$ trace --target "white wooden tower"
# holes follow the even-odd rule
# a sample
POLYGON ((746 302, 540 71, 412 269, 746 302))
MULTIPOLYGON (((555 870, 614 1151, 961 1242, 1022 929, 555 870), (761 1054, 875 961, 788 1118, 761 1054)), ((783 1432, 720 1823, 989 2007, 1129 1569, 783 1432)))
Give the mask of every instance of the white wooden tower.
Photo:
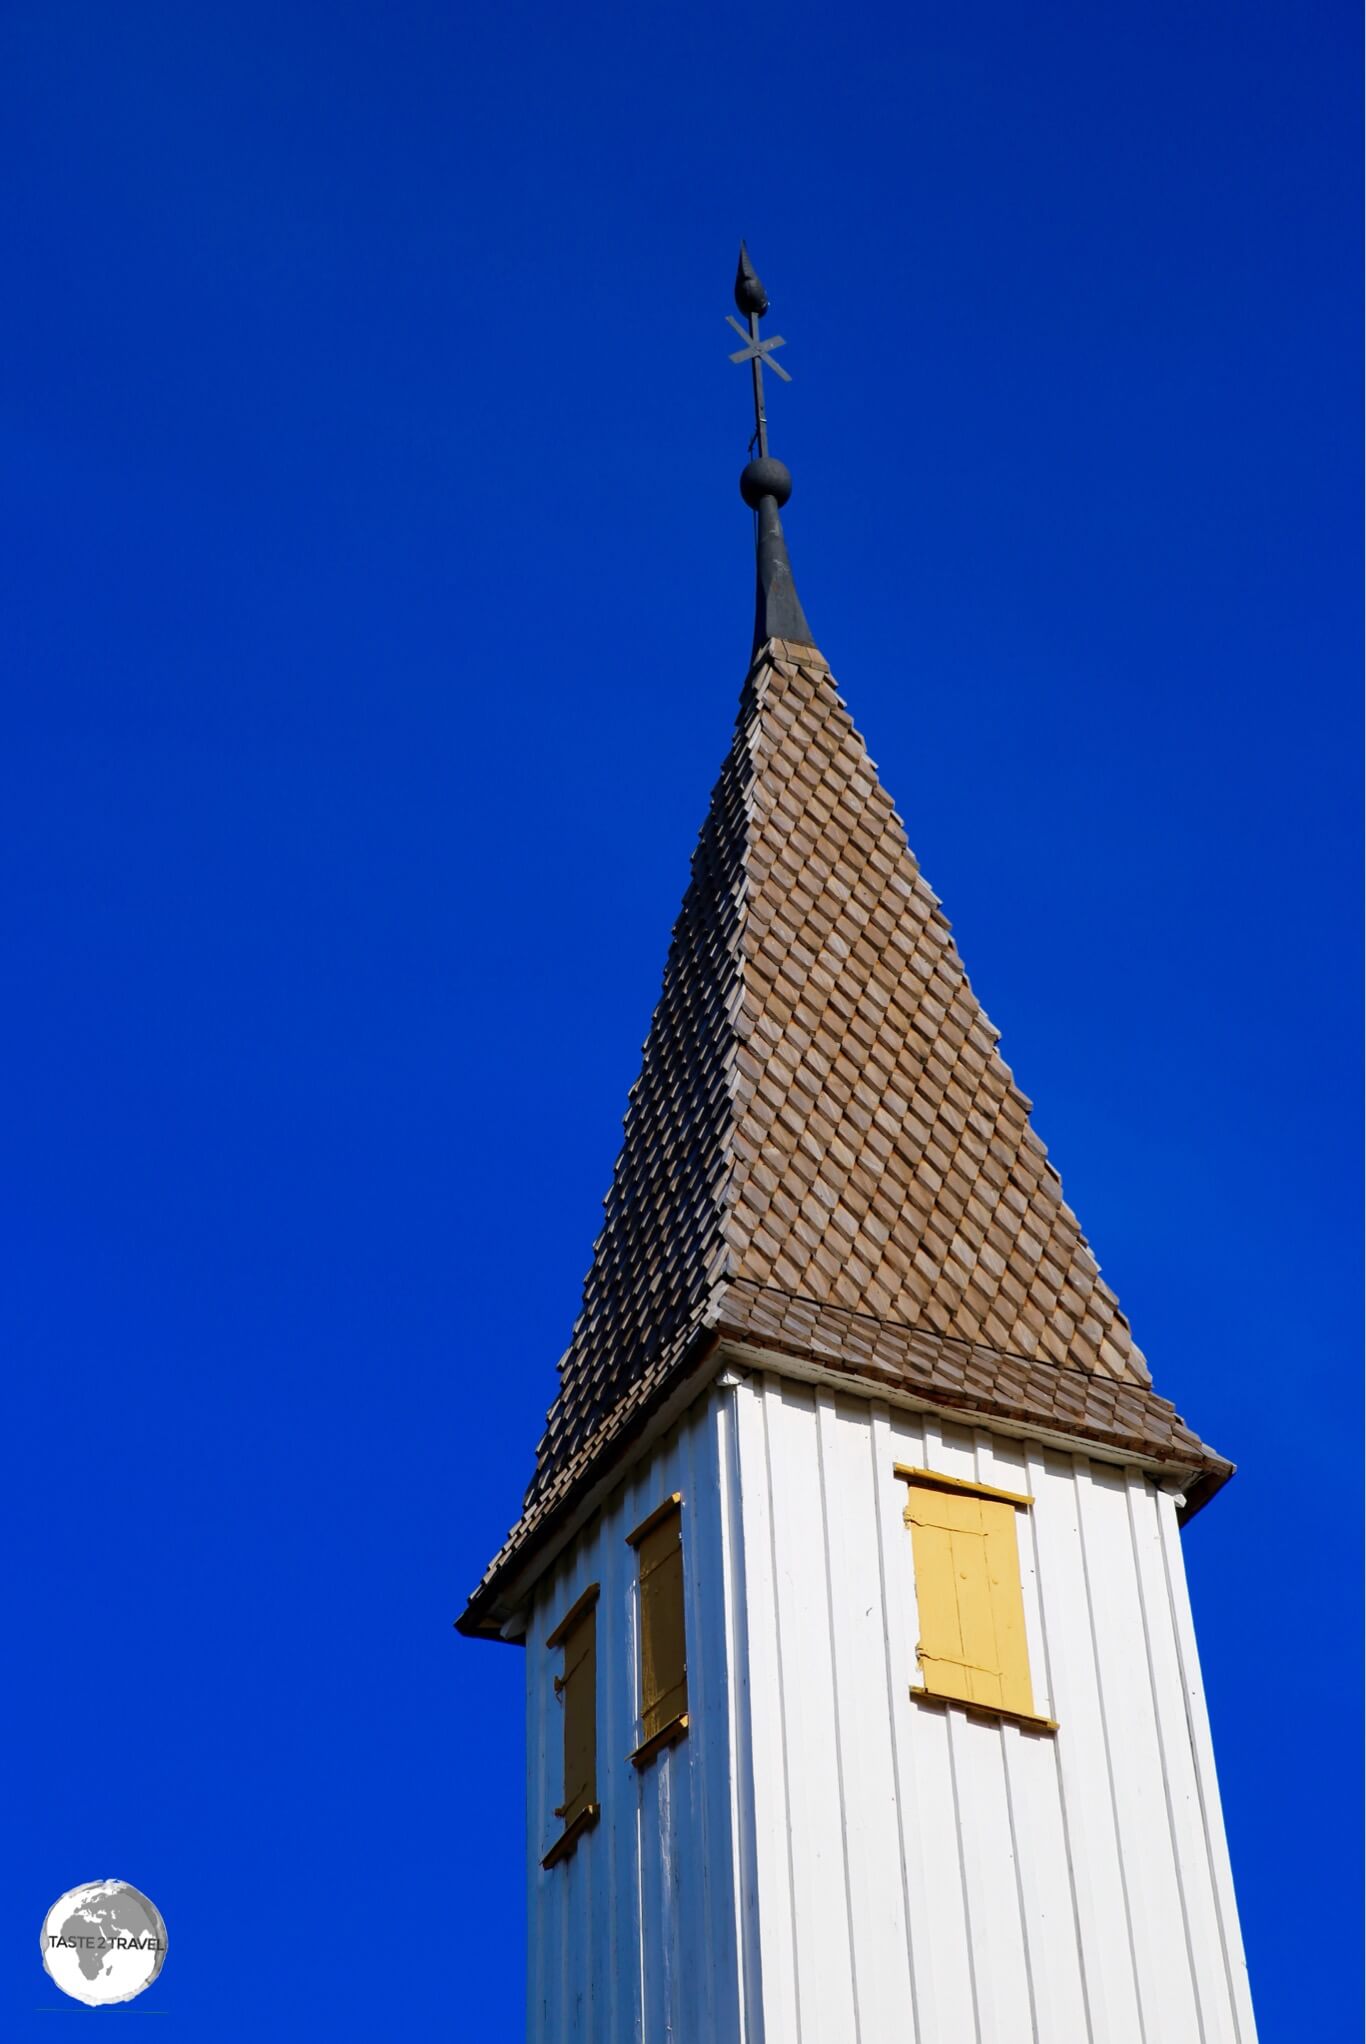
POLYGON ((541 2044, 1253 2044, 1254 2027, 1182 1559, 1179 1527, 1232 1473, 1152 1389, 1148 1368, 1069 1208, 940 912, 797 602, 778 516, 791 480, 768 456, 761 404, 763 291, 743 255, 736 293, 758 402, 760 452, 741 480, 759 530, 756 640, 733 737, 696 851, 583 1300, 522 1514, 459 1621, 462 1631, 525 1646, 528 1703, 528 2039, 541 2044))

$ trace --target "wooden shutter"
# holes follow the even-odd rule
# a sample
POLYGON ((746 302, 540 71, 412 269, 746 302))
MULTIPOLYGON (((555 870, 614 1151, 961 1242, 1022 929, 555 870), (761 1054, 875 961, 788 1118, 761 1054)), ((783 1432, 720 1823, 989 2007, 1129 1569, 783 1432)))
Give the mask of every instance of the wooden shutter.
POLYGON ((555 1812, 569 1824, 596 1801, 596 1737, 595 1678, 596 1606, 584 1612, 565 1641, 565 1670, 556 1683, 563 1709, 564 1753, 564 1801, 555 1812))
POLYGON ((927 1692, 1032 1717, 1034 1709, 1028 1663, 1015 1517, 1019 1502, 963 1486, 941 1486, 911 1478, 905 1517, 911 1531, 920 1631, 918 1657, 927 1692))
POLYGON ((640 1707, 642 1737, 636 1758, 647 1758, 656 1747, 686 1729, 688 1708, 684 1608, 681 1496, 674 1495, 628 1537, 638 1552, 640 1593, 640 1707))
POLYGON ((547 1641, 547 1646, 563 1648, 564 1672, 553 1679, 563 1714, 563 1800, 553 1813, 564 1821, 564 1830, 542 1864, 548 1867, 570 1851, 581 1832, 595 1822, 599 1812, 596 1784, 596 1605, 600 1587, 595 1584, 578 1600, 547 1641))

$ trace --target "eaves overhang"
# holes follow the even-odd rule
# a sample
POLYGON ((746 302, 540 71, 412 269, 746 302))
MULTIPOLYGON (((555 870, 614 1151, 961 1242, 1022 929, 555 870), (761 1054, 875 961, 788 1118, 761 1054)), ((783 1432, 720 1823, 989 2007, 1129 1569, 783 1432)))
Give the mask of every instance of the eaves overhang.
POLYGON ((812 1318, 807 1301, 785 1300, 812 1336, 799 1342, 774 1331, 774 1289, 740 1284, 719 1287, 705 1318, 646 1372, 634 1394, 607 1416, 550 1497, 531 1502, 454 1625, 463 1635, 520 1643, 526 1604, 538 1580, 652 1446, 727 1368, 777 1375, 904 1411, 922 1412, 1143 1472, 1176 1496, 1182 1523, 1197 1513, 1232 1476, 1236 1465, 1207 1447, 1156 1394, 1036 1360, 1000 1354, 920 1330, 898 1327, 840 1309, 844 1342, 833 1344, 830 1309, 812 1318), (771 1319, 762 1332, 753 1323, 764 1311, 771 1319))
POLYGON ((702 1324, 681 1343, 668 1368, 648 1372, 635 1399, 624 1400, 602 1425, 600 1440, 590 1441, 553 1496, 525 1513, 453 1624, 462 1635, 520 1644, 519 1617, 536 1582, 621 1481, 626 1470, 635 1465, 709 1385, 722 1365, 719 1338, 710 1326, 702 1324))
POLYGON ((892 1383, 800 1352, 727 1336, 722 1332, 722 1365, 745 1373, 763 1372, 884 1405, 890 1409, 932 1415, 958 1425, 975 1426, 1002 1438, 1023 1440, 1064 1453, 1084 1454, 1091 1460, 1144 1472, 1177 1498, 1179 1519, 1184 1524, 1236 1474, 1236 1464, 1209 1451, 1200 1461, 1179 1455, 1147 1453, 1098 1429, 1051 1426, 1031 1421, 1005 1404, 932 1393, 892 1383))

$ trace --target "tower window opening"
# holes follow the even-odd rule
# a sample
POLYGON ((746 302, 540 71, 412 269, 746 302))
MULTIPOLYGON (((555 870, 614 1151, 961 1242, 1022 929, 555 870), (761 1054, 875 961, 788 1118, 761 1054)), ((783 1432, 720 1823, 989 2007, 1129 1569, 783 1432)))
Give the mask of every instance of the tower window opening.
POLYGON ((917 1701, 959 1704, 1039 1730, 1057 1730, 1054 1722, 1036 1713, 1030 1674, 1016 1517, 1032 1508, 1032 1498, 898 1466, 895 1472, 908 1486, 904 1519, 911 1536, 919 1635, 916 1652, 920 1679, 910 1692, 917 1701))
POLYGON ((596 1823, 600 1814, 596 1778, 596 1610, 600 1585, 591 1584, 547 1638, 547 1648, 563 1650, 563 1673, 554 1677, 554 1689, 563 1713, 563 1802, 553 1810, 565 1827, 541 1863, 547 1869, 571 1854, 579 1838, 596 1823))
POLYGON ((641 1740, 631 1758, 638 1767, 647 1763, 658 1751, 685 1735, 689 1724, 686 1659, 681 1494, 675 1492, 626 1538, 637 1551, 639 1574, 639 1668, 641 1740))

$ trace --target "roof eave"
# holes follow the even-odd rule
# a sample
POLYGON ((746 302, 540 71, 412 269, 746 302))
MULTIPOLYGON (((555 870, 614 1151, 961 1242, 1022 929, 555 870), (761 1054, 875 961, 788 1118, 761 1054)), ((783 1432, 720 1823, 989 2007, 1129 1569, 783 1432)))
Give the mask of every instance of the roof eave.
POLYGON ((1235 1475, 1237 1467, 1235 1463, 1219 1458, 1219 1465, 1197 1472, 1186 1486, 1183 1503, 1178 1506, 1178 1519, 1183 1528, 1235 1475))
POLYGON ((1081 1453, 1118 1466, 1135 1467, 1184 1487, 1183 1521, 1201 1508, 1233 1474, 1236 1466, 1208 1450, 1209 1460, 1200 1464, 1181 1456, 1164 1457, 1146 1453, 1092 1431, 1048 1426, 1001 1408, 984 1410, 981 1404, 928 1393, 922 1389, 897 1387, 880 1378, 865 1377, 845 1366, 836 1369, 800 1351, 738 1337, 722 1329, 724 1360, 742 1369, 757 1369, 887 1405, 891 1409, 927 1413, 1005 1436, 1031 1441, 1069 1453, 1081 1453))
POLYGON ((463 1636, 520 1644, 519 1618, 537 1581, 638 1461, 727 1366, 763 1371, 904 1411, 926 1413, 1067 1453, 1082 1453, 1111 1465, 1140 1469, 1180 1496, 1179 1517, 1183 1525, 1207 1504, 1235 1473, 1235 1465, 1208 1448, 1203 1459, 1150 1454, 1096 1429, 1050 1426, 1010 1411, 1007 1401, 990 1405, 893 1384, 845 1365, 835 1368, 796 1347, 748 1338, 734 1329, 699 1326, 670 1374, 601 1455, 587 1462, 580 1478, 535 1526, 522 1548, 499 1557, 454 1624, 463 1636))
POLYGON ((710 1384, 722 1366, 721 1344, 713 1328, 705 1324, 698 1326, 668 1375, 599 1456, 588 1461, 579 1480, 549 1509, 518 1552, 503 1549, 453 1625, 463 1636, 522 1643, 508 1625, 520 1614, 537 1581, 631 1469, 710 1384))

